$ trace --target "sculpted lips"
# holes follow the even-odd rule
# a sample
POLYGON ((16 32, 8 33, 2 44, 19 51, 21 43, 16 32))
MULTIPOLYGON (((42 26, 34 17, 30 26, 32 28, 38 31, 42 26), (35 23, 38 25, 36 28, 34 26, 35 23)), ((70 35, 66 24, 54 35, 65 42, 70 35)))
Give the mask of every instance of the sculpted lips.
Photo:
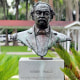
POLYGON ((42 18, 41 18, 37 21, 40 23, 47 23, 46 19, 42 18))
POLYGON ((46 21, 46 19, 44 18, 40 18, 37 20, 46 21))

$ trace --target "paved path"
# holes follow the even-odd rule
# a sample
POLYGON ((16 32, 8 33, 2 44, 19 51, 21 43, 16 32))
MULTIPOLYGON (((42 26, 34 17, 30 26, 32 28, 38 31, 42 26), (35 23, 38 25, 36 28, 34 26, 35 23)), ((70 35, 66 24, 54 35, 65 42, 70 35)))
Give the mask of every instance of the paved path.
MULTIPOLYGON (((8 52, 5 54, 17 55, 26 55, 37 54, 33 52, 33 51, 31 52, 8 52)), ((60 57, 59 56, 56 52, 53 52, 51 53, 56 55, 56 57, 60 57)))
POLYGON ((18 55, 25 55, 34 54, 36 53, 30 52, 7 52, 6 54, 18 55))

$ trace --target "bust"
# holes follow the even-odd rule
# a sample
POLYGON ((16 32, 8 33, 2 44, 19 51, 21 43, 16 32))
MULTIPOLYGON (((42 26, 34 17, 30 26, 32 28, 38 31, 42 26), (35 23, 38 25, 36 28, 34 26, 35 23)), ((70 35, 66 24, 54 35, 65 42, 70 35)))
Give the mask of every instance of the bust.
POLYGON ((55 31, 51 29, 50 24, 49 26, 49 22, 54 18, 52 17, 56 14, 54 12, 48 4, 44 2, 37 2, 33 7, 33 9, 31 13, 32 18, 35 22, 35 23, 32 28, 31 28, 28 30, 17 33, 13 35, 13 38, 17 40, 19 40, 24 44, 30 48, 38 55, 42 57, 46 55, 49 48, 50 48, 55 45, 57 44, 55 43, 67 41, 71 40, 69 37, 61 33, 55 31))

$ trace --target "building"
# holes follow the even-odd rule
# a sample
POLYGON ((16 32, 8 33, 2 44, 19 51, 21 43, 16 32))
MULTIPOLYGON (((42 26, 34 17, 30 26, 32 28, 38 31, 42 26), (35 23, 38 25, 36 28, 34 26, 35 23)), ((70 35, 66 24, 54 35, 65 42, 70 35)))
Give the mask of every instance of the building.
MULTIPOLYGON (((73 41, 75 45, 75 49, 79 51, 80 51, 80 22, 78 21, 52 21, 50 22, 51 28, 55 30, 63 33, 67 35, 72 37, 72 41, 73 41)), ((34 25, 34 21, 20 20, 0 20, 0 28, 7 29, 28 29, 34 25)), ((67 49, 68 53, 69 52, 70 46, 70 41, 68 41, 63 43, 62 42, 62 46, 66 49, 67 49)))

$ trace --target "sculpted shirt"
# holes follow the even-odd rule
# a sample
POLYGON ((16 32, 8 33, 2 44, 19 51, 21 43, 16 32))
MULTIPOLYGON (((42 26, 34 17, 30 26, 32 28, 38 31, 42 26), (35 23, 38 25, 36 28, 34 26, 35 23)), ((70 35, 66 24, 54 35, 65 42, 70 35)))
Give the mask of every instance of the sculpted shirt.
POLYGON ((57 42, 62 42, 66 41, 67 37, 68 39, 69 37, 61 33, 55 31, 50 28, 50 26, 46 29, 43 31, 38 30, 40 29, 35 28, 35 26, 34 26, 28 30, 17 33, 13 35, 13 38, 20 41, 24 44, 29 47, 36 53, 40 56, 43 56, 47 54, 48 49, 55 45, 56 45, 57 42))

